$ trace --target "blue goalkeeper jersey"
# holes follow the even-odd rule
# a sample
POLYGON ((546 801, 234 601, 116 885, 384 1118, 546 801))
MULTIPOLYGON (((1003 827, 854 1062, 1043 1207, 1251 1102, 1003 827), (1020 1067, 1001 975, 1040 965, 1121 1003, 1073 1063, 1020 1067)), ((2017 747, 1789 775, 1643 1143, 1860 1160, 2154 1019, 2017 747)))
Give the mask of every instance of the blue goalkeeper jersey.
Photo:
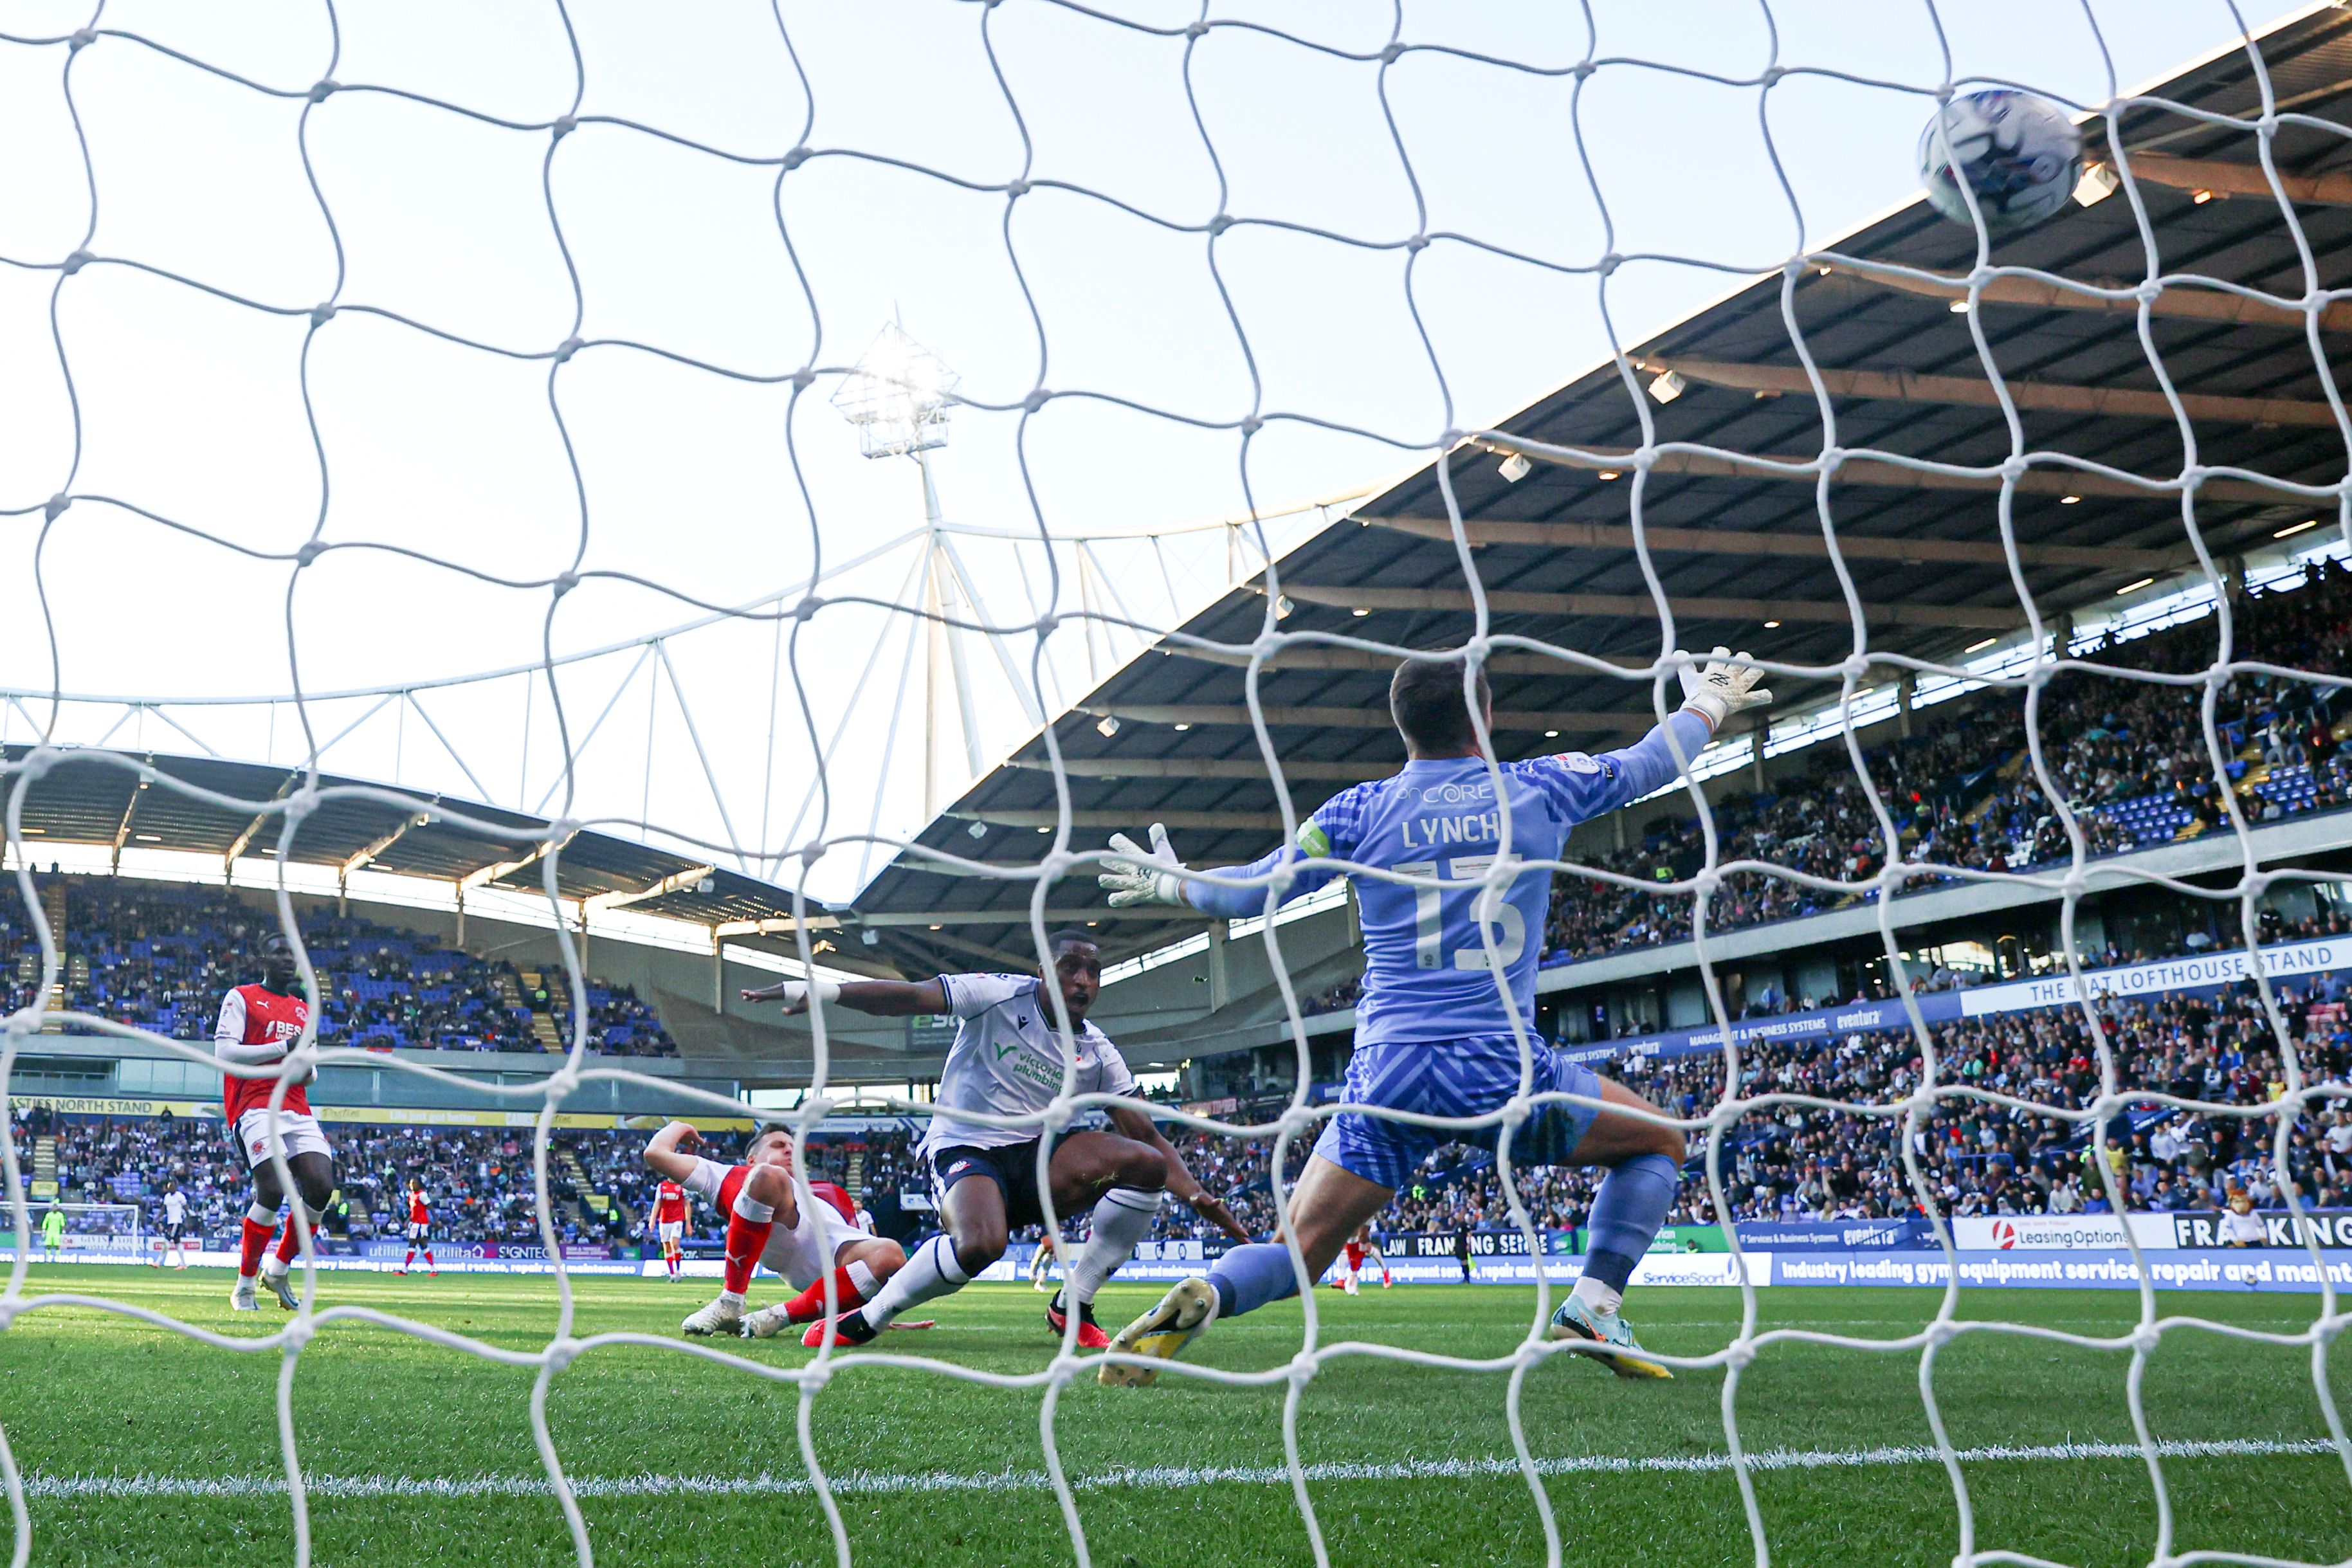
MULTIPOLYGON (((1297 839, 1235 873, 1257 877, 1286 862, 1340 858, 1410 875, 1473 882, 1440 890, 1360 876, 1355 884, 1367 963, 1355 1033, 1357 1045, 1444 1041, 1508 1033, 1512 1026, 1491 965, 1498 964, 1518 1017, 1531 1026, 1534 981, 1542 945, 1552 878, 1548 868, 1519 874, 1493 909, 1491 956, 1474 914, 1481 878, 1502 852, 1502 818, 1493 781, 1482 759, 1471 758, 1409 762, 1394 777, 1358 784, 1326 802, 1301 828, 1297 839)), ((1510 808, 1511 852, 1523 860, 1556 859, 1574 826, 1638 799, 1674 781, 1679 771, 1662 727, 1633 746, 1597 756, 1571 752, 1500 765, 1510 808)), ((1186 899, 1207 912, 1238 919, 1265 912, 1265 890, 1188 882, 1186 899)), ((1685 756, 1695 756, 1711 735, 1704 718, 1685 713, 1673 717, 1685 756)), ((1298 896, 1340 873, 1309 866, 1300 871, 1290 896, 1298 896)))

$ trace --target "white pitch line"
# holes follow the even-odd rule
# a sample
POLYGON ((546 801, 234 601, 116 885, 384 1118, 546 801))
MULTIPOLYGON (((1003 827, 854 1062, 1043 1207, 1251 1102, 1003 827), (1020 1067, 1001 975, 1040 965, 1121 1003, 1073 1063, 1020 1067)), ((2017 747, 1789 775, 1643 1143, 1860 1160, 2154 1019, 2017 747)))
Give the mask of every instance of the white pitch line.
MULTIPOLYGON (((283 1497, 289 1489, 283 1478, 182 1478, 147 1474, 67 1476, 26 1475, 25 1494, 33 1499, 123 1499, 283 1497)), ((306 1492, 314 1499, 550 1497, 554 1489, 543 1476, 492 1476, 456 1479, 382 1476, 307 1478, 306 1492)), ((572 1479, 572 1490, 582 1499, 689 1496, 802 1495, 814 1490, 805 1476, 647 1475, 572 1479)), ((854 1471, 830 1479, 837 1494, 1051 1491, 1049 1476, 1034 1470, 983 1473, 854 1471)), ((1071 1479, 1076 1490, 1112 1489, 1175 1489, 1217 1484, 1287 1485, 1290 1472, 1281 1467, 1154 1467, 1116 1469, 1071 1479)), ((1403 1481, 1517 1476, 1514 1461, 1444 1459, 1379 1464, 1328 1463, 1305 1466, 1308 1481, 1403 1481)), ((1937 1449, 1899 1446, 1845 1451, 1772 1450, 1748 1456, 1754 1472, 1939 1464, 1937 1449)), ((1568 1457, 1536 1461, 1542 1475, 1725 1472, 1733 1467, 1727 1454, 1678 1457, 1568 1457)), ((2141 1459, 2138 1446, 2120 1443, 2069 1443, 2040 1446, 1993 1446, 1958 1451, 1962 1462, 2141 1459)), ((2326 1439, 2295 1440, 2165 1441, 2155 1446, 2161 1458, 2241 1458, 2330 1454, 2335 1447, 2326 1439)))

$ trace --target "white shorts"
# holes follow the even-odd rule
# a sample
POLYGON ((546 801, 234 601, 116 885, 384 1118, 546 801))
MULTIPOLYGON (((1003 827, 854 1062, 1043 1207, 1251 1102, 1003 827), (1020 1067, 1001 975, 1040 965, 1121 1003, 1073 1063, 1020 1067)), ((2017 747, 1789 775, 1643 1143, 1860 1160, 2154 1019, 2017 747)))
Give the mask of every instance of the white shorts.
POLYGON ((795 1291, 803 1290, 822 1280, 834 1269, 836 1254, 846 1243, 874 1239, 847 1223, 832 1205, 817 1198, 803 1201, 800 1229, 788 1233, 780 1223, 772 1230, 760 1263, 786 1280, 795 1291))
MULTIPOLYGON (((288 1158, 311 1152, 331 1156, 333 1151, 314 1115, 281 1110, 277 1119, 277 1129, 288 1158)), ((248 1159, 249 1166, 259 1167, 268 1161, 270 1152, 268 1144, 269 1113, 267 1107, 256 1107, 242 1113, 236 1123, 238 1140, 248 1159)))
POLYGON ((412 1221, 406 1225, 406 1236, 410 1241, 429 1241, 429 1222, 422 1223, 412 1221))
POLYGON ((657 1241, 664 1245, 677 1243, 682 1240, 684 1226, 682 1222, 657 1223, 656 1228, 657 1241))

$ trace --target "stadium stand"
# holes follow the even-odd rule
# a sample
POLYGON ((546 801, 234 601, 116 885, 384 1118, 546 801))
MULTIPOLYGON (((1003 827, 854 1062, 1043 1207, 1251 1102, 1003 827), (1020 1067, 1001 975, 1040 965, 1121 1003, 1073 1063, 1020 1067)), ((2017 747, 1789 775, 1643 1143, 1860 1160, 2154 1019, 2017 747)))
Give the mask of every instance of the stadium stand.
MULTIPOLYGON (((221 889, 127 879, 70 877, 38 879, 44 896, 61 889, 71 913, 61 1005, 190 1042, 209 1038, 222 992, 251 977, 234 961, 271 922, 221 889)), ((541 1051, 515 967, 442 946, 432 939, 356 917, 324 915, 308 921, 305 936, 323 1002, 322 1039, 374 1049, 541 1051)), ((651 1008, 628 990, 591 980, 590 1049, 606 1055, 675 1057, 679 1053, 651 1008)), ((12 878, 0 882, 0 989, 10 1010, 30 1002, 41 971, 38 947, 12 878)), ((561 1028, 568 1029, 568 998, 550 998, 561 1028)))
MULTIPOLYGON (((2069 671, 2042 690, 2038 713, 2049 765, 2081 817, 2090 854, 2107 857, 2202 834, 2225 822, 2200 735, 2198 687, 2156 687, 2121 679, 2069 671)), ((1907 859, 2018 870, 2064 860, 2070 852, 2058 816, 2027 766, 2022 695, 1990 688, 1938 708, 1928 732, 1865 752, 1874 784, 1896 821, 1907 859)), ((2352 769, 2341 749, 2352 725, 2338 690, 2255 677, 2223 688, 2217 718, 2241 811, 2251 823, 2352 805, 2352 769)), ((1879 870, 1878 828, 1843 746, 1819 746, 1802 786, 1727 795, 1713 805, 1723 859, 1764 858, 1820 877, 1854 880, 1879 870)), ((2352 569, 2312 563, 2300 585, 2248 595, 2233 613, 2240 656, 2314 668, 2342 668, 2352 657, 2352 569)), ((1545 939, 1547 966, 1687 938, 1692 910, 1688 895, 1644 893, 1591 878, 1559 878, 1545 939)), ((1791 920, 1858 900, 1778 879, 1735 872, 1708 910, 1711 930, 1791 920)), ((2211 659, 2215 621, 2210 612, 2127 641, 2076 649, 2076 657, 2122 668, 2178 672, 2201 668, 2211 659)), ((1645 880, 1686 877, 1703 861, 1703 842, 1694 817, 1655 820, 1640 846, 1587 858, 1601 868, 1645 880)))
MULTIPOLYGON (((320 915, 304 931, 321 983, 329 1039, 373 1047, 540 1051, 547 1040, 534 1016, 568 1039, 572 1000, 564 987, 367 919, 320 915)), ((2050 762, 2098 856, 2125 853, 2210 832, 2223 821, 2202 748, 2195 688, 2163 688, 2074 672, 2044 689, 2039 716, 2050 762)), ((60 1004, 191 1041, 206 1037, 220 991, 242 978, 222 961, 262 926, 252 910, 219 889, 117 879, 40 878, 43 899, 63 892, 73 936, 60 1004)), ((2020 693, 1990 688, 1940 706, 1922 733, 1865 753, 1909 858, 1978 868, 2045 866, 2067 854, 2054 812, 2026 767, 2020 693)), ((528 1142, 505 1130, 362 1124, 342 1129, 352 1233, 365 1237, 411 1175, 423 1175, 451 1239, 534 1242, 528 1142)), ((1916 1211, 1887 1120, 1787 1112, 1734 1129, 1724 1171, 1736 1217, 1885 1218, 1916 1211)), ((2241 812, 2252 822, 2342 809, 2352 798, 2343 744, 2352 721, 2331 689, 2253 679, 2223 689, 2217 716, 2241 812)), ((1944 1105, 1922 1131, 1917 1154, 1952 1214, 2024 1214, 2104 1205, 2084 1163, 2095 1142, 2067 1122, 1944 1105)), ((2276 1093, 2279 1068, 2247 995, 2216 1004, 2137 1004, 2112 1016, 2123 1083, 2245 1104, 2276 1093)), ((208 1226, 236 1205, 243 1168, 205 1122, 63 1121, 53 1134, 60 1194, 76 1203, 152 1202, 166 1173, 181 1179, 208 1226)), ((1748 855, 1850 880, 1875 870, 1875 827, 1841 747, 1824 746, 1802 786, 1724 795, 1714 805, 1726 860, 1748 855)), ((2136 1207, 2209 1208, 2240 1180, 2266 1205, 2275 1195, 2234 1118, 2149 1115, 2110 1126, 2136 1207)), ((1948 1071, 2049 1104, 2076 1104, 2094 1077, 2079 1024, 2047 1012, 1937 1028, 1948 1071)), ((2240 649, 2282 665, 2340 668, 2352 654, 2352 571, 2333 563, 2233 605, 2240 649)), ((647 1196, 635 1132, 562 1131, 551 1149, 551 1177, 566 1240, 633 1236, 647 1196)), ((1688 898, 1561 878, 1547 937, 1548 965, 1677 941, 1688 931, 1688 898)), ((1885 1100, 1919 1070, 1907 1037, 1879 1034, 1814 1046, 1751 1046, 1748 1072, 1830 1098, 1885 1100)), ((1434 1153, 1383 1222, 1391 1228, 1439 1232, 1509 1225, 1491 1158, 1454 1146, 1434 1153)), ((1275 1221, 1264 1142, 1181 1138, 1193 1167, 1259 1235, 1275 1221)), ((676 1056, 656 1014, 629 989, 589 981, 590 1048, 610 1055, 676 1056)), ((2076 648, 2076 656, 2137 670, 2201 668, 2216 629, 2210 610, 2126 641, 2076 648)), ((1733 876, 1709 915, 1715 928, 1792 920, 1850 901, 1775 879, 1733 876)), ((2324 1124, 2296 1129, 2292 1165, 2309 1202, 2352 1205, 2352 1133, 2324 1124)), ((1593 862, 1643 880, 1684 875, 1701 857, 1696 822, 1654 820, 1640 845, 1593 862)), ((2313 1064, 2339 1074, 2352 1064, 2341 994, 2292 992, 2289 1013, 2313 1064)), ((1719 1093, 1721 1061, 1704 1056, 1623 1069, 1627 1082, 1692 1115, 1719 1093)), ((38 953, 12 880, 0 884, 0 990, 11 1008, 31 1000, 38 953)), ((868 1200, 923 1185, 906 1137, 877 1134, 859 1147, 853 1189, 868 1200)), ((1520 1192, 1542 1226, 1576 1229, 1592 1195, 1584 1172, 1525 1172, 1520 1192)), ((2339 905, 2299 923, 2266 916, 2265 941, 2347 933, 2339 905)), ((1712 1216, 1696 1147, 1675 1217, 1702 1224, 1712 1216)), ((1350 978, 1300 998, 1309 1016, 1348 1010, 1359 987, 1350 978)), ((1170 1205, 1155 1232, 1161 1239, 1211 1236, 1188 1210, 1170 1205)), ((1769 994, 1741 1006, 1751 1018, 1842 999, 1769 994)), ((1924 990, 1962 982, 1942 971, 1917 982, 1924 990)), ((2110 950, 2110 963, 2148 956, 2110 950)))
MULTIPOLYGON (((2267 1126, 2224 1115, 2137 1108, 2093 1136, 2076 1124, 2024 1111, 1945 1100, 1914 1140, 1920 1165, 1949 1215, 2097 1212, 2107 1207, 2090 1161, 2106 1150, 2136 1210, 2210 1210, 2239 1184, 2266 1210, 2280 1201, 2266 1160, 2267 1126)), ((521 1129, 364 1123, 336 1126, 352 1239, 396 1232, 396 1196, 416 1177, 431 1194, 437 1234, 453 1240, 534 1243, 530 1142, 521 1129)), ((1900 1119, 1785 1109, 1748 1116, 1728 1131, 1722 1173, 1735 1219, 1892 1219, 1920 1213, 1902 1160, 1900 1119)), ((58 1196, 72 1203, 156 1205, 165 1178, 178 1179, 207 1231, 231 1225, 245 1198, 244 1165, 209 1120, 67 1118, 17 1108, 25 1146, 52 1139, 58 1196)), ((2283 1092, 2283 1072, 2250 985, 2210 1000, 2173 997, 2105 1005, 2121 1086, 2234 1105, 2261 1105, 2283 1092)), ((2095 1052, 2077 1015, 2055 1008, 1936 1026, 1942 1074, 2052 1108, 2080 1108, 2099 1090, 2095 1052)), ((640 1235, 652 1184, 638 1159, 642 1131, 558 1130, 551 1141, 551 1190, 565 1242, 627 1241, 640 1235)), ((1883 1104, 1916 1083, 1921 1063, 1908 1034, 1883 1031, 1807 1044, 1752 1042, 1744 1052, 1745 1087, 1883 1104)), ((1389 1231, 1505 1229, 1513 1226, 1491 1155, 1454 1144, 1433 1152, 1379 1223, 1389 1231)), ((909 1134, 879 1131, 811 1144, 810 1170, 880 1208, 927 1184, 909 1134)), ((1171 1131, 1192 1169, 1257 1236, 1275 1226, 1267 1142, 1171 1131)), ((2307 1077, 2352 1072, 2352 1018, 2338 980, 2281 988, 2282 1007, 2307 1077)), ((2352 1208, 2352 1110, 2340 1108, 2294 1129, 2289 1164, 2307 1206, 2352 1208)), ((1682 1115, 1702 1114, 1721 1094, 1722 1058, 1705 1053, 1669 1062, 1621 1062, 1619 1078, 1682 1115)), ((1519 1193, 1539 1227, 1570 1232, 1583 1225, 1594 1192, 1592 1173, 1563 1168, 1518 1172, 1519 1193)), ((1694 1139, 1674 1223, 1712 1224, 1701 1137, 1694 1139)), ((1155 1226, 1155 1239, 1213 1238, 1214 1229, 1171 1203, 1155 1226)), ((698 1206, 690 1235, 716 1240, 724 1219, 698 1206)), ((715 1158, 730 1158, 741 1134, 707 1133, 715 1158)), ((1306 1160, 1305 1141, 1290 1151, 1291 1175, 1306 1160)))
MULTIPOLYGON (((1901 1160, 1899 1119, 1785 1110, 1747 1117, 1729 1132, 1723 1175, 1735 1219, 1886 1219, 1921 1213, 1901 1160)), ((2095 1141, 2075 1122, 1948 1100, 1932 1112, 1917 1138, 1920 1163, 1949 1215, 2097 1211, 2107 1205, 2084 1160, 2095 1141)), ((2284 1092, 2283 1072, 2250 983, 2212 1002, 2175 997, 2102 1006, 2121 1086, 2234 1105, 2262 1105, 2284 1092)), ((2231 1182, 2242 1183, 2265 1209, 2277 1197, 2265 1170, 2267 1125, 2225 1115, 2178 1113, 2149 1106, 2109 1123, 2097 1141, 2115 1140, 2133 1209, 2218 1208, 2231 1182)), ((2080 1109, 2099 1092, 2094 1048, 2076 1014, 2053 1008, 1935 1026, 1941 1075, 2053 1107, 2080 1109)), ((1908 1034, 1878 1032, 1808 1044, 1750 1043, 1743 1047, 1744 1087, 1885 1104, 1916 1084, 1922 1064, 1908 1034)), ((1433 1152, 1381 1223, 1390 1230, 1506 1228, 1512 1224, 1491 1155, 1452 1144, 1433 1152)), ((2278 993, 2306 1079, 2340 1078, 2352 1068, 2352 1035, 2343 982, 2331 977, 2278 993)), ((1175 1140, 1195 1171, 1255 1232, 1270 1231, 1274 1220, 1265 1143, 1187 1135, 1175 1140)), ((2289 1163, 2307 1205, 2352 1207, 2352 1110, 2341 1110, 2294 1129, 2289 1163)), ((1722 1058, 1704 1053, 1672 1062, 1620 1062, 1612 1074, 1681 1116, 1704 1115, 1722 1094, 1722 1058)), ((1594 1173, 1563 1168, 1519 1172, 1519 1192, 1538 1226, 1571 1231, 1582 1224, 1593 1194, 1594 1173)), ((1674 1216, 1677 1224, 1712 1224, 1702 1136, 1695 1139, 1674 1216)), ((1157 1234, 1207 1238, 1213 1230, 1171 1205, 1157 1234)), ((2347 934, 2347 922, 2339 918, 2279 928, 2282 939, 2347 934)), ((1279 1112, 1279 1098, 1234 1112, 1244 1121, 1279 1112)), ((1304 1142, 1292 1151, 1290 1175, 1305 1162, 1304 1142)))
MULTIPOLYGON (((456 1240, 535 1243, 541 1240, 532 1214, 533 1178, 529 1129, 336 1122, 332 1127, 352 1240, 400 1234, 399 1199, 412 1178, 425 1182, 438 1234, 456 1240)), ((60 1199, 76 1203, 138 1203, 150 1210, 149 1226, 160 1224, 163 1182, 177 1180, 205 1231, 231 1230, 250 1193, 244 1162, 217 1122, 204 1118, 72 1118, 37 1107, 16 1111, 22 1138, 53 1140, 60 1199)), ((636 1156, 646 1134, 635 1131, 562 1130, 551 1140, 550 1184, 562 1240, 572 1242, 628 1239, 641 1230, 653 1184, 636 1156)), ((732 1158, 741 1135, 712 1131, 705 1135, 714 1158, 732 1158)), ((724 1219, 706 1212, 697 1215, 698 1234, 722 1235, 724 1219)), ((838 1163, 817 1162, 812 1167, 838 1180, 838 1163)))
MULTIPOLYGON (((656 1013, 629 988, 613 986, 591 978, 587 983, 588 1026, 593 1049, 607 1055, 677 1055, 656 1013)), ((557 984, 548 997, 562 1037, 568 1042, 572 1028, 571 997, 569 988, 557 984)))

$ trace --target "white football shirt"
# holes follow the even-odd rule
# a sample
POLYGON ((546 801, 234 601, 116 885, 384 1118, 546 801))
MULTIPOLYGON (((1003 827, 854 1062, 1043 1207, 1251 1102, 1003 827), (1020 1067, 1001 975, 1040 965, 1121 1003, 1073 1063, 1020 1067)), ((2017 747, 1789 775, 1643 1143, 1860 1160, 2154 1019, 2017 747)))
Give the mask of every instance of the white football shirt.
POLYGON ((187 1205, 187 1201, 184 1194, 175 1190, 164 1194, 163 1199, 167 1223, 175 1226, 184 1224, 187 1205))
MULTIPOLYGON (((973 973, 939 976, 951 1012, 961 1021, 944 1066, 923 1152, 961 1145, 990 1149, 1026 1142, 1042 1136, 1041 1127, 994 1127, 961 1121, 953 1112, 963 1110, 1012 1116, 1042 1112, 1062 1090, 1066 1058, 1062 1039, 1055 1032, 1051 999, 1041 999, 1039 979, 1013 974, 973 973)), ((1133 1094, 1136 1080, 1116 1047, 1090 1020, 1081 1026, 1072 1045, 1077 1063, 1074 1092, 1133 1094)))

